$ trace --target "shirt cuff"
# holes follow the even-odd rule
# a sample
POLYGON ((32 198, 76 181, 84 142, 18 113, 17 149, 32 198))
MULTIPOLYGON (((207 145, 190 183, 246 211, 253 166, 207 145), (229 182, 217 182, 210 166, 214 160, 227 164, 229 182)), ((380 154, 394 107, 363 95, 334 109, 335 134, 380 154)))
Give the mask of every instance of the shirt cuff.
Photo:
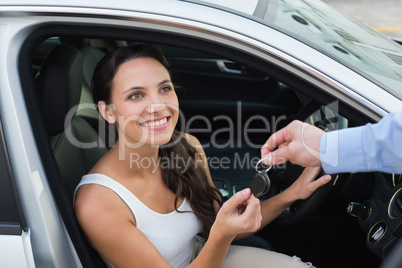
POLYGON ((320 141, 320 158, 324 171, 329 174, 348 172, 353 172, 365 165, 362 144, 362 128, 356 127, 358 128, 351 128, 328 132, 323 134, 320 141))

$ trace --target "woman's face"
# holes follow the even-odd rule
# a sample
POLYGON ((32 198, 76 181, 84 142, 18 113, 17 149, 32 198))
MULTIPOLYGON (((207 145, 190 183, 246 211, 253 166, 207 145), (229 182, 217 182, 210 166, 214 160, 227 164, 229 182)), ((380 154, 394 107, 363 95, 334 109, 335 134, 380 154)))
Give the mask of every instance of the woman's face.
POLYGON ((119 67, 113 81, 113 85, 111 95, 111 104, 107 106, 110 114, 109 120, 105 117, 110 123, 114 123, 118 126, 119 138, 120 143, 124 142, 129 146, 137 148, 145 144, 154 145, 159 145, 166 144, 170 139, 177 123, 179 114, 178 99, 176 94, 168 72, 164 66, 158 61, 152 58, 137 58, 124 63, 119 67))

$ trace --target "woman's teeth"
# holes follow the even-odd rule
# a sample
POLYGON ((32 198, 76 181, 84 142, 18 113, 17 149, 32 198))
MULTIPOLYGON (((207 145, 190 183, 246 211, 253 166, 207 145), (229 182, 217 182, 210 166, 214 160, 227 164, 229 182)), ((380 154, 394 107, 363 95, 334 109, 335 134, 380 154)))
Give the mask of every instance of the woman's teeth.
POLYGON ((167 118, 164 118, 158 121, 155 121, 140 123, 141 126, 148 127, 153 127, 165 124, 166 122, 167 124, 167 118))

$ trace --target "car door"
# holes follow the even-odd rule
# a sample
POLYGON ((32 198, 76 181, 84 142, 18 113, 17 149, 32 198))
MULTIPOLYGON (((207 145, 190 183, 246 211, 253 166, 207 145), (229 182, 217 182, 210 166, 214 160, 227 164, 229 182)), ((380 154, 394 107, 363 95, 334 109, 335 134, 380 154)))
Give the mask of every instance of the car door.
POLYGON ((31 233, 26 223, 19 198, 19 194, 15 185, 14 177, 12 167, 9 160, 6 141, 3 134, 3 127, 0 119, 0 258, 2 267, 35 267, 34 262, 31 244, 31 233))

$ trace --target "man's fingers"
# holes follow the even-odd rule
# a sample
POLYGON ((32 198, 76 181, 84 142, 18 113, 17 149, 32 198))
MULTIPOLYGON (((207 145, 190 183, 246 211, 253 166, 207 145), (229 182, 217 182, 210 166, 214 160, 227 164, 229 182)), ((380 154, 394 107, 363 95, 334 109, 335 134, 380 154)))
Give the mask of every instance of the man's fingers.
POLYGON ((286 142, 285 136, 286 130, 286 128, 284 128, 271 135, 271 136, 262 147, 261 150, 261 157, 263 157, 267 154, 275 150, 277 147, 286 142))
POLYGON ((287 148, 288 147, 284 146, 280 148, 279 148, 273 152, 267 154, 262 157, 264 165, 276 165, 284 163, 289 160, 287 156, 287 148))
POLYGON ((268 155, 268 154, 272 152, 273 151, 269 150, 268 146, 266 143, 261 149, 261 158, 263 158, 268 155))

